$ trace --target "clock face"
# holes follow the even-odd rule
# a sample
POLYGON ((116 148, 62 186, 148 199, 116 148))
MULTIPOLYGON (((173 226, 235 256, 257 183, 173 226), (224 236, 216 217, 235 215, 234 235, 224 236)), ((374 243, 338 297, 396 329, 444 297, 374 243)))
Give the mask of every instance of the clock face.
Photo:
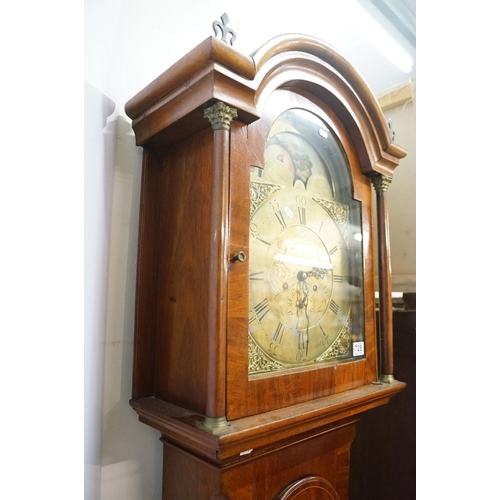
POLYGON ((308 111, 296 109, 287 111, 276 120, 270 132, 265 151, 265 167, 253 172, 250 188, 251 202, 249 279, 249 374, 257 374, 345 360, 364 354, 364 334, 359 316, 362 302, 362 279, 353 279, 353 275, 362 276, 362 262, 360 248, 359 208, 353 199, 345 156, 337 138, 324 122, 308 111), (352 223, 358 217, 358 225, 352 223))

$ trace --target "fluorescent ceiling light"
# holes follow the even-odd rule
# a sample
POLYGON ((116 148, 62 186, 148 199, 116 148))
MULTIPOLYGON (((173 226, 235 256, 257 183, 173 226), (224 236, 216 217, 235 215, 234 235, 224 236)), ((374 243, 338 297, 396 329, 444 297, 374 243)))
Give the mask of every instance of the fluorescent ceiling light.
POLYGON ((389 33, 365 10, 356 1, 348 0, 341 5, 344 10, 346 15, 350 16, 352 23, 380 52, 405 73, 411 73, 413 65, 413 59, 389 33))

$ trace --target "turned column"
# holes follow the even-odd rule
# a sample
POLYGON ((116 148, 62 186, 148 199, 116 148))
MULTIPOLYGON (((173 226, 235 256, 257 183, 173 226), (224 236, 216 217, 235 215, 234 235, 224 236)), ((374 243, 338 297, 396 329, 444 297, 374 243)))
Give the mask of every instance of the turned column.
POLYGON ((210 361, 207 375, 207 391, 209 395, 206 411, 206 417, 202 428, 211 432, 227 426, 226 411, 226 327, 227 305, 228 239, 229 229, 228 217, 229 197, 229 152, 230 130, 232 121, 237 115, 237 110, 228 106, 221 101, 204 110, 204 117, 209 120, 213 130, 213 166, 216 173, 215 180, 214 205, 212 213, 210 232, 212 236, 212 249, 209 261, 210 269, 210 283, 214 283, 217 288, 214 293, 215 302, 209 313, 214 315, 209 322, 213 327, 208 329, 209 340, 208 344, 210 349, 214 349, 216 355, 209 357, 210 361), (223 258, 216 259, 212 256, 219 256, 223 258))
POLYGON ((387 190, 393 178, 378 174, 371 179, 376 193, 377 208, 378 246, 379 310, 379 332, 380 360, 379 377, 382 382, 389 383, 394 382, 393 369, 393 329, 392 296, 392 284, 390 254, 389 225, 388 211, 387 190))

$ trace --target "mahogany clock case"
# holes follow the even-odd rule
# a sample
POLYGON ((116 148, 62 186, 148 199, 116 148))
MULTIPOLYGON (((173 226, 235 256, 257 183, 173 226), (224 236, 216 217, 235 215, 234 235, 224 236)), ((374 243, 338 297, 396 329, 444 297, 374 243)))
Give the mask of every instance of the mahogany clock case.
MULTIPOLYGON (((392 379, 392 314, 387 215, 385 189, 405 151, 392 142, 389 130, 376 99, 357 72, 340 54, 320 40, 302 35, 284 35, 273 39, 248 58, 212 36, 200 44, 128 102, 124 110, 132 120, 137 145, 143 147, 143 158, 138 249, 132 405, 141 421, 160 431, 164 445, 164 498, 195 499, 346 499, 348 494, 350 446, 355 434, 355 423, 360 413, 386 403, 406 385, 392 379), (249 329, 251 227, 251 176, 265 168, 265 145, 275 120, 289 109, 302 109, 317 116, 335 135, 348 165, 351 201, 359 207, 360 251, 348 253, 349 269, 361 265, 362 301, 356 317, 365 347, 361 356, 346 355, 319 363, 310 360, 278 370, 249 373, 250 342, 249 329), (376 184, 380 302, 380 337, 376 335, 373 232, 371 221, 375 203, 371 187, 376 184)), ((303 294, 307 284, 298 285, 303 294)))
POLYGON ((351 66, 329 47, 310 37, 285 36, 272 41, 252 58, 246 58, 215 38, 209 38, 127 103, 126 112, 132 117, 138 145, 144 146, 144 152, 139 242, 133 398, 155 397, 210 417, 226 417, 230 420, 333 394, 372 383, 377 379, 373 252, 372 247, 370 174, 390 175, 404 151, 392 143, 378 105, 364 83, 351 66), (353 182, 353 195, 362 205, 366 356, 361 360, 249 381, 248 372, 248 262, 234 262, 232 256, 241 251, 249 253, 249 169, 263 166, 264 141, 275 118, 286 109, 295 105, 319 115, 337 133, 349 160, 353 182), (228 131, 212 129, 202 112, 221 98, 238 112, 228 131))

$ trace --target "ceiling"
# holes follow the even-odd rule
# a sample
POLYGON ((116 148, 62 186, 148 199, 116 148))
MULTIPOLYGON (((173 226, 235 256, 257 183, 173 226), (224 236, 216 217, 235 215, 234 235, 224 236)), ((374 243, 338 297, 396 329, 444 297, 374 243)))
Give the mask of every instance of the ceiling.
MULTIPOLYGON (((389 89, 405 83, 416 75, 416 0, 307 0, 303 5, 281 0, 254 0, 252 4, 254 8, 250 12, 237 4, 228 6, 228 1, 213 1, 225 9, 229 17, 229 24, 237 33, 237 39, 233 47, 248 55, 272 37, 284 33, 300 33, 315 36, 335 47, 356 68, 375 94, 380 94, 389 89), (367 13, 411 59, 411 69, 404 71, 394 64, 371 40, 368 28, 362 21, 365 17, 362 13, 367 13)), ((375 35, 376 40, 381 38, 380 33, 375 35)))

